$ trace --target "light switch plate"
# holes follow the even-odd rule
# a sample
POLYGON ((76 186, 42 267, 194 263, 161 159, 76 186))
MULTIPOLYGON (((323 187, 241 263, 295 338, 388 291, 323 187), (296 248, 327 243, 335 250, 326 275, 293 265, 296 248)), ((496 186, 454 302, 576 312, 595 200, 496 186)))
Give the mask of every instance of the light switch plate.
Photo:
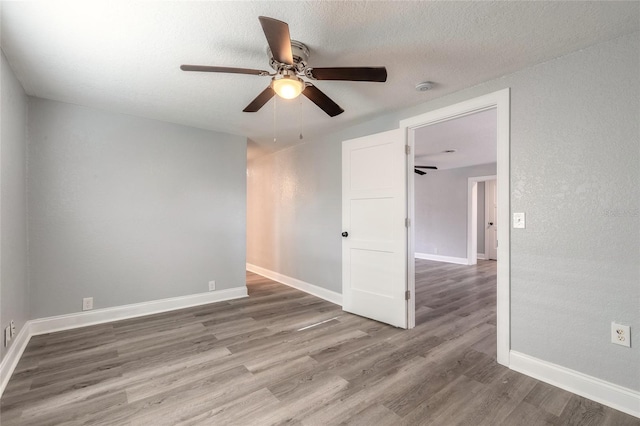
POLYGON ((525 227, 525 215, 524 211, 519 213, 513 213, 513 228, 519 228, 524 229, 525 227))

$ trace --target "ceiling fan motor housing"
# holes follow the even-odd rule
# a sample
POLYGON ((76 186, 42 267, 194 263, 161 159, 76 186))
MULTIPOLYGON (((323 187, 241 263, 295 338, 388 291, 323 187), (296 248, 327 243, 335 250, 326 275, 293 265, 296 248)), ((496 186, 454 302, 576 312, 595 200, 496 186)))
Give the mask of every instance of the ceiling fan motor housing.
MULTIPOLYGON (((310 52, 307 46, 300 42, 295 40, 291 40, 291 44, 293 60, 294 63, 292 69, 294 69, 296 73, 303 74, 308 65, 308 61, 310 56, 310 52)), ((287 65, 279 62, 274 59, 270 47, 267 46, 267 54, 269 59, 269 63, 272 69, 276 71, 280 70, 283 66, 290 67, 287 65)))

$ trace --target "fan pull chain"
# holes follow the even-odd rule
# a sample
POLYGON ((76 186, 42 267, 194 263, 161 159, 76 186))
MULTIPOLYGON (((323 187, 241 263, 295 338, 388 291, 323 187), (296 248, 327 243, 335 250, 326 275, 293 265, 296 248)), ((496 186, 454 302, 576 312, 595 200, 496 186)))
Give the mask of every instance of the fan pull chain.
POLYGON ((276 110, 277 96, 274 96, 273 109, 273 142, 275 143, 277 142, 276 133, 276 110))
POLYGON ((303 138, 303 126, 304 122, 303 105, 302 99, 303 98, 299 97, 300 101, 299 104, 299 114, 300 126, 300 130, 299 139, 302 140, 303 138))

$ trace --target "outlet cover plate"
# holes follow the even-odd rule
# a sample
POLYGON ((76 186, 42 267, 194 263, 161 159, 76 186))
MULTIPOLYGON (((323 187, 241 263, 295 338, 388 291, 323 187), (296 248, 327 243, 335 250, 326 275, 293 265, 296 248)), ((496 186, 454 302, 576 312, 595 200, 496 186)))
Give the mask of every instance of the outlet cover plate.
POLYGON ((83 311, 92 310, 93 308, 93 297, 86 297, 88 298, 83 298, 83 303, 82 307, 83 311))
POLYGON ((216 284, 214 279, 213 281, 209 281, 208 285, 209 287, 209 291, 215 291, 215 288, 216 284))
POLYGON ((630 326, 620 324, 613 322, 611 324, 611 342, 615 344, 621 345, 627 347, 631 347, 630 326))
POLYGON ((11 340, 11 327, 9 326, 7 326, 4 331, 4 346, 6 347, 11 340))

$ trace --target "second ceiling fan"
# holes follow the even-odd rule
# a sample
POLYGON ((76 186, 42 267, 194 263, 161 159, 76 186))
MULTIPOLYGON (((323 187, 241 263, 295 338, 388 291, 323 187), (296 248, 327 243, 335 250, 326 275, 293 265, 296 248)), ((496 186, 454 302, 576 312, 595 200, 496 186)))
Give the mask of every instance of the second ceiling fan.
POLYGON ((416 166, 418 165, 414 166, 414 172, 419 175, 421 175, 421 176, 426 174, 428 173, 418 169, 424 169, 437 170, 437 167, 435 166, 416 166))
POLYGON ((328 80, 378 82, 385 82, 387 78, 387 72, 385 67, 343 67, 317 68, 309 67, 307 62, 310 55, 309 49, 301 42, 290 39, 288 24, 272 18, 260 16, 259 20, 268 43, 267 53, 269 57, 269 64, 275 72, 271 73, 265 70, 227 67, 192 65, 181 65, 181 70, 186 71, 233 73, 272 77, 270 85, 259 94, 243 111, 248 112, 256 112, 270 100, 275 94, 286 99, 293 99, 301 94, 305 96, 331 117, 341 114, 344 110, 330 98, 309 81, 305 81, 301 76, 313 80, 328 80))

